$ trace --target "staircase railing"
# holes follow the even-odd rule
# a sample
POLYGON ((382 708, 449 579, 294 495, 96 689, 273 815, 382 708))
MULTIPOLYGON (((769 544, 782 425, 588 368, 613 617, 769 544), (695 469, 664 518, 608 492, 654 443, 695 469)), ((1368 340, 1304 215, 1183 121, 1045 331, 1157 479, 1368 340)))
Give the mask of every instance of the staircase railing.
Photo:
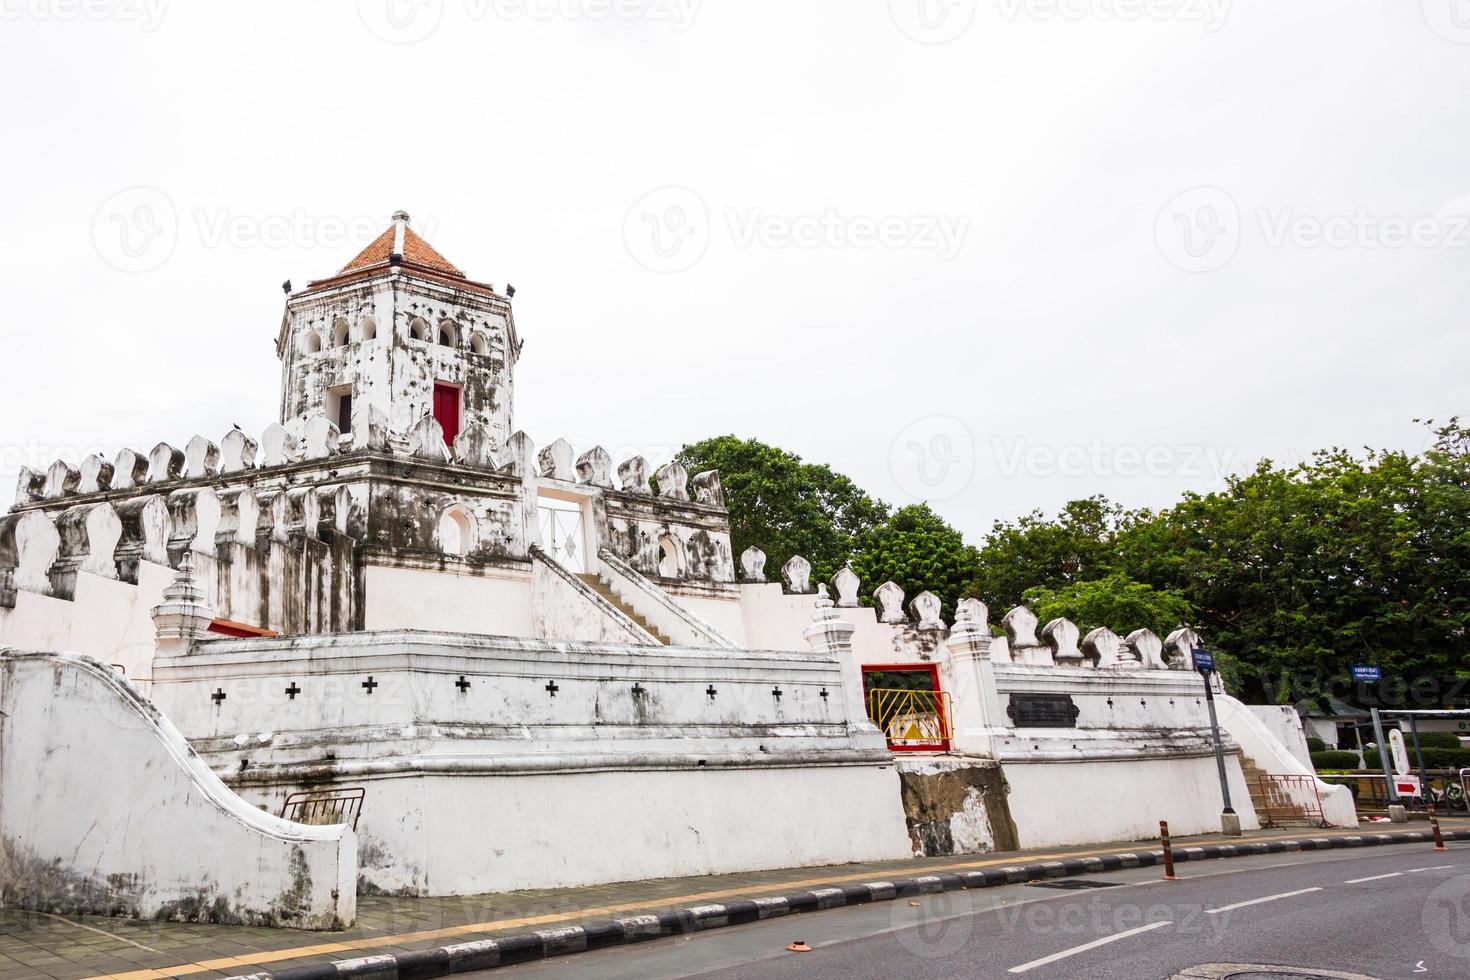
POLYGON ((366 789, 359 787, 340 787, 327 790, 309 790, 290 794, 283 804, 280 815, 283 819, 310 825, 330 825, 350 823, 355 833, 359 822, 366 789))
POLYGON ((590 587, 572 572, 538 546, 534 545, 529 548, 532 559, 540 562, 562 579, 585 600, 597 607, 600 612, 617 624, 638 645, 661 645, 660 641, 605 597, 590 587))
POLYGON ((740 649, 740 645, 708 622, 679 604, 661 588, 635 569, 620 557, 603 548, 598 554, 603 569, 615 593, 647 620, 677 643, 728 649, 740 649))

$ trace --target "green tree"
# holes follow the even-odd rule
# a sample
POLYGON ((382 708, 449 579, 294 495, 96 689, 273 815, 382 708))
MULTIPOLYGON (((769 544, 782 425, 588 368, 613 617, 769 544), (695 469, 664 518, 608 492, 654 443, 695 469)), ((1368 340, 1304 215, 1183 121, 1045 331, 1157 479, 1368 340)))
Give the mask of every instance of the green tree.
POLYGON ((1067 618, 1077 625, 1084 635, 1092 629, 1106 626, 1123 636, 1135 629, 1148 628, 1163 638, 1182 624, 1193 622, 1194 611, 1187 599, 1166 590, 1154 589, 1119 572, 1100 579, 1071 583, 1058 587, 1038 587, 1027 590, 1023 601, 1043 623, 1056 618, 1067 618))
POLYGON ((1013 522, 997 521, 981 548, 979 572, 972 584, 973 591, 995 609, 1008 609, 1021 603, 1027 590, 1035 588, 1057 588, 1071 583, 1104 577, 1114 568, 1114 534, 1124 516, 1123 510, 1100 495, 1067 503, 1055 519, 1047 519, 1039 509, 1013 522))
POLYGON ((1116 538, 1117 563, 1138 579, 1187 597, 1197 611, 1197 624, 1212 646, 1229 652, 1245 671, 1247 694, 1285 701, 1321 695, 1323 686, 1346 677, 1351 664, 1373 662, 1391 674, 1433 683, 1465 671, 1470 623, 1470 458, 1465 431, 1454 421, 1436 430, 1433 444, 1426 452, 1322 450, 1304 463, 1284 469, 1264 460, 1252 473, 1230 479, 1221 493, 1186 496, 1178 505, 1154 515, 1134 515, 1116 538))
POLYGON ((767 577, 778 578, 780 569, 792 555, 800 554, 812 563, 815 582, 828 580, 852 556, 855 538, 886 520, 890 508, 867 494, 847 477, 824 465, 806 463, 798 456, 756 440, 727 435, 685 445, 676 457, 692 473, 718 468, 730 516, 732 544, 736 556, 752 545, 767 553, 767 577))
POLYGON ((861 577, 864 603, 871 603, 872 592, 889 579, 903 588, 907 600, 926 590, 934 592, 942 601, 946 618, 952 617, 958 600, 967 595, 979 569, 979 551, 965 542, 962 535, 931 510, 927 503, 902 507, 886 521, 867 530, 856 537, 852 568, 861 577))

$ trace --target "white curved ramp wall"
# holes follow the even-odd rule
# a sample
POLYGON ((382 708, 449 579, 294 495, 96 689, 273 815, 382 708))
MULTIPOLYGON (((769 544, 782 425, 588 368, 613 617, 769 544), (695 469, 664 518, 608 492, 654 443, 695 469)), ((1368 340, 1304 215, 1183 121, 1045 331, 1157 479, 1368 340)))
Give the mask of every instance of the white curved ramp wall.
MULTIPOLYGON (((1273 733, 1268 725, 1247 706, 1229 695, 1218 695, 1217 700, 1220 725, 1241 748, 1243 756, 1252 761, 1256 767, 1267 774, 1311 777, 1322 806, 1324 820, 1332 827, 1358 827, 1355 802, 1348 787, 1326 783, 1318 779, 1314 768, 1304 764, 1273 733)), ((1317 801, 1302 798, 1295 801, 1306 806, 1317 801)), ((1292 792, 1305 798, 1306 790, 1292 792)))
POLYGON ((171 723, 111 666, 81 654, 0 652, 0 906, 44 911, 319 929, 342 928, 355 918, 356 840, 347 826, 317 827, 292 823, 260 811, 235 795, 206 767, 171 723))

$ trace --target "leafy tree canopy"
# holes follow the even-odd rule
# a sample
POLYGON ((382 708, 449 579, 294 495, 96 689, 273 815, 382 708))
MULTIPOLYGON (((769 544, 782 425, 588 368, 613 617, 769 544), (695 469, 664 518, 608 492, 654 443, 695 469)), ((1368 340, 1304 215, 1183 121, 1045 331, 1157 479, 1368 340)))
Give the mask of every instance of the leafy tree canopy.
MULTIPOLYGON (((948 616, 962 596, 974 593, 998 611, 1026 601, 1043 620, 1062 614, 1084 626, 1106 625, 1118 632, 1148 626, 1162 635, 1187 618, 1234 671, 1247 697, 1289 701, 1320 695, 1327 679, 1345 677, 1351 664, 1376 663, 1387 673, 1435 684, 1470 675, 1470 433, 1455 420, 1432 429, 1432 443, 1424 452, 1324 449, 1305 462, 1283 467, 1266 460, 1213 494, 1189 494, 1164 511, 1128 511, 1100 496, 1073 501, 1052 519, 1039 512, 995 525, 977 551, 925 504, 892 511, 840 474, 760 442, 724 436, 685 447, 679 458, 693 471, 718 467, 724 480, 736 553, 753 543, 767 552, 773 571, 795 553, 806 555, 823 581, 850 559, 867 594, 888 578, 904 587, 907 599, 926 588, 941 596, 948 616)), ((1424 707, 1438 700, 1427 687, 1417 698, 1424 707)))
POLYGON ((852 567, 862 580, 864 593, 869 597, 878 586, 890 580, 904 588, 906 601, 926 590, 934 592, 943 602, 945 616, 952 619, 958 599, 965 597, 979 569, 979 551, 964 541, 961 533, 949 525, 925 504, 902 507, 886 521, 872 527, 856 537, 852 567))
POLYGON ((1100 579, 1071 583, 1056 587, 1038 587, 1027 590, 1023 602, 1034 612, 1042 623, 1058 618, 1067 618, 1077 625, 1083 635, 1095 628, 1107 626, 1117 632, 1148 628, 1162 638, 1183 624, 1192 622, 1195 612, 1188 600, 1168 590, 1156 589, 1120 573, 1112 573, 1100 579))
POLYGON ((736 556, 752 545, 767 553, 767 577, 778 578, 781 567, 794 555, 800 554, 813 564, 814 581, 827 581, 852 555, 854 538, 886 520, 890 508, 867 494, 845 476, 824 465, 805 463, 799 456, 755 440, 726 435, 683 446, 676 458, 692 473, 718 468, 731 520, 732 545, 736 556))

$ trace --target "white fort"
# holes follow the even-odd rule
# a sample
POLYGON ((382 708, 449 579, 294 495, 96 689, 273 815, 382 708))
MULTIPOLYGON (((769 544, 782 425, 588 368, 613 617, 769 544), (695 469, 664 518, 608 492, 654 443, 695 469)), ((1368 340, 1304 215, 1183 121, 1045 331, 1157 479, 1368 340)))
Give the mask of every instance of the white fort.
MULTIPOLYGON (((470 279, 416 234, 401 211, 384 234, 334 276, 289 293, 276 347, 282 363, 280 419, 254 438, 241 430, 22 472, 15 504, 0 527, 0 900, 12 907, 322 928, 352 922, 357 894, 448 895, 1149 837, 1165 818, 1179 834, 1219 830, 1222 802, 1192 633, 1078 628, 1013 608, 993 632, 985 605, 968 599, 946 625, 936 596, 882 584, 861 607, 862 584, 848 568, 815 588, 800 556, 769 583, 760 551, 734 556, 719 477, 554 442, 539 449, 514 425, 514 372, 522 349, 510 291, 470 279)), ((1355 822, 1347 792, 1313 783, 1311 767, 1277 737, 1279 714, 1262 717, 1219 690, 1231 797, 1245 827, 1257 827, 1248 772, 1294 776, 1323 797, 1326 821, 1355 822)))

